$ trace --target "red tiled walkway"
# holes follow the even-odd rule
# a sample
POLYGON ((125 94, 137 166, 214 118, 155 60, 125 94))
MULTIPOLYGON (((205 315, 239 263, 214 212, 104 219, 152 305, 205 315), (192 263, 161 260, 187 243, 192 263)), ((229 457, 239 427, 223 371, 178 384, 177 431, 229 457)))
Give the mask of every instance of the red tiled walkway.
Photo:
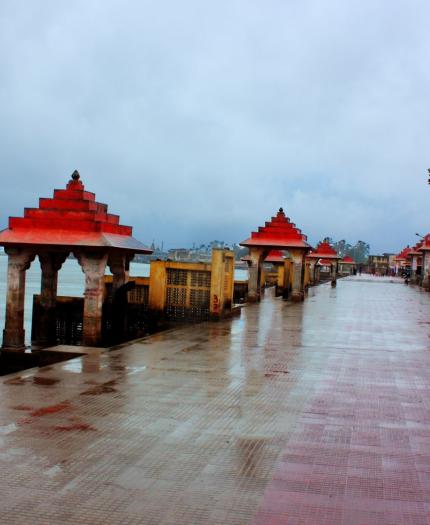
POLYGON ((297 424, 275 468, 274 478, 267 488, 254 525, 357 524, 423 525, 430 522, 430 296, 401 284, 385 284, 388 280, 373 278, 364 283, 357 278, 341 284, 338 290, 321 289, 316 301, 305 306, 301 358, 306 361, 306 373, 314 376, 313 393, 303 407, 297 424))
POLYGON ((311 291, 306 303, 294 306, 268 296, 260 305, 245 307, 239 320, 186 327, 157 335, 113 351, 2 378, 0 386, 0 521, 7 523, 57 524, 234 525, 430 524, 430 294, 379 278, 342 280, 335 291, 325 285, 311 291))

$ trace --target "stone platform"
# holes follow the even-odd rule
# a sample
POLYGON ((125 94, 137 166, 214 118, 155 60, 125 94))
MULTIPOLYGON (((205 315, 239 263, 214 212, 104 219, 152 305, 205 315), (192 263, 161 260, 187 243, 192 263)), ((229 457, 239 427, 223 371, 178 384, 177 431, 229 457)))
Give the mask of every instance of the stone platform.
POLYGON ((305 304, 288 304, 267 294, 262 303, 244 308, 240 318, 216 323, 195 325, 164 332, 108 352, 97 352, 52 366, 3 377, 0 386, 0 522, 11 524, 50 524, 241 525, 430 524, 430 295, 386 278, 357 277, 340 280, 335 290, 326 284, 311 290, 305 304))

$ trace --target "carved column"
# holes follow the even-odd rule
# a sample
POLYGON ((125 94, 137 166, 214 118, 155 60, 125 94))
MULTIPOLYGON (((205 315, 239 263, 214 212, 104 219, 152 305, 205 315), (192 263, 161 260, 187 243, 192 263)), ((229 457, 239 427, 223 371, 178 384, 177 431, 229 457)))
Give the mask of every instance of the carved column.
POLYGON ((101 344, 102 320, 102 312, 104 293, 104 278, 108 257, 108 253, 98 252, 87 253, 81 252, 75 254, 85 276, 84 308, 83 323, 83 338, 82 343, 86 346, 97 346, 101 344))
POLYGON ((423 250, 422 271, 423 276, 422 285, 426 290, 430 290, 430 251, 426 250, 423 250))
POLYGON ((292 267, 293 275, 292 291, 291 296, 291 300, 295 302, 299 302, 304 300, 304 271, 303 265, 304 257, 304 253, 302 250, 294 249, 289 249, 292 259, 293 263, 292 267))
POLYGON ((108 261, 108 265, 111 272, 113 276, 112 287, 112 293, 115 294, 116 290, 128 282, 129 276, 129 257, 123 254, 118 253, 114 253, 109 255, 108 261))
POLYGON ((332 260, 331 263, 331 285, 332 287, 336 287, 337 283, 337 262, 336 260, 332 260))
POLYGON ((412 255, 411 268, 411 276, 410 280, 411 284, 416 284, 417 282, 417 272, 418 260, 418 256, 416 255, 412 255))
POLYGON ((35 257, 35 253, 19 248, 6 248, 5 250, 8 255, 7 292, 6 303, 6 310, 5 327, 3 333, 3 343, 2 348, 6 351, 25 351, 25 345, 24 314, 25 290, 25 283, 26 271, 30 266, 35 257))
POLYGON ((57 296, 58 273, 67 257, 68 253, 40 253, 39 258, 41 269, 40 315, 38 322, 38 326, 33 326, 33 337, 37 343, 43 345, 55 343, 56 338, 55 333, 55 312, 57 296))
POLYGON ((309 263, 309 277, 310 285, 314 285, 315 283, 315 273, 316 261, 315 259, 311 259, 309 263))
POLYGON ((249 274, 248 281, 248 302, 258 302, 260 299, 261 275, 261 263, 263 259, 263 256, 261 248, 250 248, 250 262, 248 270, 249 274))

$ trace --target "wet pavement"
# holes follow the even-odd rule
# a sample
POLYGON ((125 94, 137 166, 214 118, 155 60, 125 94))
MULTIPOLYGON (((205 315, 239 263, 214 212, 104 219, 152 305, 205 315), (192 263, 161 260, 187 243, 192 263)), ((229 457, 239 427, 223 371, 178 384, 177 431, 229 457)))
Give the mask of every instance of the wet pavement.
POLYGON ((11 524, 50 524, 241 525, 430 524, 430 294, 386 278, 356 278, 341 280, 335 290, 326 284, 311 290, 305 304, 288 304, 267 294, 262 303, 243 308, 240 319, 190 326, 149 337, 106 353, 96 350, 81 358, 0 378, 0 522, 11 524))

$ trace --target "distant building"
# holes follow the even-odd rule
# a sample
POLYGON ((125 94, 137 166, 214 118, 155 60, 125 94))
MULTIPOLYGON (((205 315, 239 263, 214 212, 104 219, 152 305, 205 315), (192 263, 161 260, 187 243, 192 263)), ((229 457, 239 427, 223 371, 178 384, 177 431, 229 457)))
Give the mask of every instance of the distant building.
POLYGON ((391 272, 389 270, 395 269, 395 264, 394 262, 395 254, 385 253, 381 255, 368 255, 368 268, 369 272, 381 275, 385 275, 391 272))
POLYGON ((173 260, 182 261, 190 260, 190 250, 185 248, 174 248, 168 250, 168 258, 173 260))

